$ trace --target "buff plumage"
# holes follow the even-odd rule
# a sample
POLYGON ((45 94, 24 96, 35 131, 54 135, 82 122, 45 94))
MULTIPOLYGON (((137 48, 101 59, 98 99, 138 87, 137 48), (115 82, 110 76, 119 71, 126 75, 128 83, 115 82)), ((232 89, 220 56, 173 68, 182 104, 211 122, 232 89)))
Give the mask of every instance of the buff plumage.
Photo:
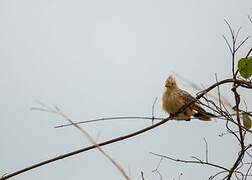
POLYGON ((214 117, 214 115, 205 111, 200 105, 196 99, 187 92, 179 88, 177 85, 175 78, 171 76, 169 76, 165 82, 165 92, 164 92, 162 100, 163 100, 162 104, 164 111, 170 114, 176 120, 190 120, 192 116, 204 121, 209 121, 211 117, 214 117), (189 102, 194 102, 186 108, 183 112, 177 114, 177 110, 178 111, 185 105, 191 103, 189 102))

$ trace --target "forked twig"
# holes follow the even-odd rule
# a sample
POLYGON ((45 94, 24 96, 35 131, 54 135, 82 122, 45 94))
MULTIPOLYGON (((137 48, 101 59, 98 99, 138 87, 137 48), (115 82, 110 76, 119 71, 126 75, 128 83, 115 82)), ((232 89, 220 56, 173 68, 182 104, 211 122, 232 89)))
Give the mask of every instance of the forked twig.
POLYGON ((163 180, 163 178, 160 172, 159 173, 159 168, 163 159, 162 157, 161 157, 157 166, 154 170, 151 171, 154 172, 158 174, 160 178, 160 180, 163 180))

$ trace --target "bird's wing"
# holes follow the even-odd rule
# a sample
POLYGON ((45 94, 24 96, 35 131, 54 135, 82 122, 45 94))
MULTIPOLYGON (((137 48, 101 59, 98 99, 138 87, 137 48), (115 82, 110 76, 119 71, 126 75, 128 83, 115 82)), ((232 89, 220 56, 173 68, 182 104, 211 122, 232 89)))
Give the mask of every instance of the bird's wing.
POLYGON ((192 102, 196 102, 198 100, 192 96, 187 92, 183 90, 180 89, 178 92, 178 96, 180 100, 184 105, 188 104, 192 102))
POLYGON ((214 117, 214 115, 205 111, 200 105, 198 100, 192 96, 187 92, 183 90, 180 90, 178 93, 179 98, 177 99, 180 99, 181 103, 183 103, 185 105, 190 103, 193 102, 190 106, 189 104, 189 108, 187 108, 187 110, 190 109, 191 112, 192 110, 192 112, 191 116, 192 115, 200 120, 209 121, 211 117, 214 117))
POLYGON ((180 90, 179 95, 180 99, 181 103, 185 104, 183 105, 190 104, 189 107, 194 111, 201 113, 206 113, 206 111, 202 108, 198 102, 199 101, 187 92, 183 90, 180 90))

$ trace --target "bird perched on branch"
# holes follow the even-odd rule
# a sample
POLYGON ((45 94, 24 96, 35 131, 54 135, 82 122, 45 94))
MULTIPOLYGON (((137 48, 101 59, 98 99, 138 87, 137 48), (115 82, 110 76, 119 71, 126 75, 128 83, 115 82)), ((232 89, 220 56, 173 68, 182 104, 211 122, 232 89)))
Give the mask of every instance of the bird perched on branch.
POLYGON ((178 87, 175 79, 173 76, 169 76, 165 82, 165 91, 163 95, 162 104, 164 111, 170 114, 170 116, 174 118, 176 120, 185 120, 189 121, 190 120, 192 116, 200 120, 207 121, 211 120, 210 118, 215 116, 212 114, 207 112, 202 108, 197 100, 187 92, 183 90, 178 87), (184 110, 178 113, 176 112, 183 109, 184 110), (188 104, 191 104, 186 107, 185 106, 188 104), (184 109, 181 107, 185 107, 184 109))

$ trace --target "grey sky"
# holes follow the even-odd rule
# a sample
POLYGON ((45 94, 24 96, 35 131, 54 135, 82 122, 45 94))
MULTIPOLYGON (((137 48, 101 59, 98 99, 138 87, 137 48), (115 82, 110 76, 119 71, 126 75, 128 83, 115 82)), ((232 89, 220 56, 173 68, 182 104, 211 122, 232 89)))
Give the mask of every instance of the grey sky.
MULTIPOLYGON (((123 115, 150 115, 152 103, 156 96, 160 97, 163 91, 163 82, 170 73, 175 72, 200 85, 206 86, 214 82, 214 73, 218 74, 219 78, 227 77, 231 71, 230 55, 221 34, 228 34, 228 30, 223 20, 225 18, 236 28, 243 26, 241 37, 246 37, 251 31, 252 27, 246 15, 251 14, 252 0, 214 0, 210 1, 194 0, 164 1, 137 0, 133 1, 105 0, 84 1, 48 0, 41 1, 33 0, 1 0, 0 5, 0 115, 1 122, 0 131, 0 140, 1 144, 0 153, 0 174, 11 172, 48 158, 74 150, 89 144, 87 140, 74 128, 53 129, 54 126, 65 122, 62 118, 42 112, 30 111, 31 107, 37 106, 37 100, 50 105, 57 105, 75 121, 93 118, 123 115)), ((218 135, 224 131, 224 122, 216 121, 204 123, 198 121, 184 122, 173 122, 166 123, 161 127, 132 139, 103 148, 128 172, 130 168, 132 179, 140 179, 140 171, 144 171, 146 179, 159 179, 158 175, 151 172, 156 166, 159 159, 149 154, 150 151, 169 155, 179 158, 189 158, 193 155, 204 157, 204 137, 208 140, 209 146, 210 160, 229 166, 236 154, 234 149, 239 148, 230 137, 219 138, 218 135)), ((49 179, 122 179, 121 175, 115 169, 101 154, 95 151, 90 151, 37 169, 13 178, 18 180, 49 179)), ((148 121, 110 121, 82 126, 96 139, 103 140, 118 136, 149 125, 148 121)), ((165 179, 177 178, 180 172, 184 174, 182 179, 206 179, 215 169, 200 168, 196 166, 185 166, 164 161, 160 170, 165 179)), ((160 98, 156 107, 156 115, 160 117, 167 116, 161 111, 160 98)), ((179 84, 193 94, 197 92, 184 82, 180 80, 179 84)), ((241 54, 247 51, 250 41, 241 49, 241 54)))

